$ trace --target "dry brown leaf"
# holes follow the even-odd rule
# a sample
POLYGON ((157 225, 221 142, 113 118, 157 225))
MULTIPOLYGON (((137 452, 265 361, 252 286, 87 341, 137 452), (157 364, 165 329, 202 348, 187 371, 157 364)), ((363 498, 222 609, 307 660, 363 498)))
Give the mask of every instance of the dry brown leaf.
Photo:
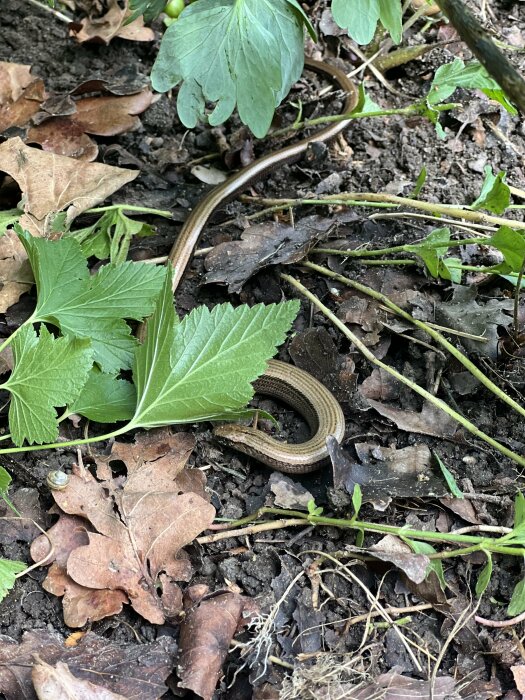
MULTIPOLYGON (((162 624, 167 617, 174 618, 181 613, 182 597, 177 581, 188 581, 192 571, 190 562, 182 549, 211 524, 216 511, 201 495, 184 489, 195 485, 203 492, 202 478, 185 477, 183 469, 193 446, 193 438, 185 434, 168 435, 165 431, 150 432, 141 457, 138 444, 120 450, 130 456, 136 450, 134 459, 130 459, 129 478, 124 484, 122 477, 112 478, 104 468, 105 479, 99 482, 86 469, 74 467, 67 489, 52 492, 56 502, 63 512, 76 517, 75 534, 66 533, 63 545, 58 543, 54 566, 45 582, 47 589, 58 595, 64 595, 64 609, 68 624, 85 619, 98 619, 114 612, 124 602, 129 602, 137 612, 154 624, 162 624), (143 461, 146 453, 152 461, 143 461), (69 576, 76 585, 70 585, 69 576)), ((32 549, 33 558, 41 555, 42 539, 38 538, 32 549)), ((64 526, 60 519, 49 534, 55 543, 57 531, 64 526)), ((123 458, 119 454, 110 456, 109 461, 123 458)))
POLYGON ((51 666, 37 656, 31 674, 33 684, 39 700, 47 700, 51 698, 58 700, 128 700, 122 695, 114 693, 100 685, 78 678, 71 673, 67 665, 59 661, 55 666, 51 666))
POLYGON ((525 665, 521 664, 510 667, 511 669, 516 687, 523 697, 525 696, 525 665))
POLYGON ((75 102, 76 111, 69 115, 54 116, 31 128, 27 134, 27 143, 39 143, 44 150, 82 160, 91 161, 97 157, 98 149, 96 143, 86 135, 112 136, 134 130, 140 126, 139 114, 149 107, 153 99, 153 94, 148 88, 138 93, 125 96, 101 96, 82 99, 75 102))
POLYGON ((155 36, 153 30, 144 26, 142 15, 128 25, 124 23, 130 15, 126 2, 124 8, 119 7, 118 0, 108 0, 108 11, 104 15, 99 17, 92 15, 70 25, 70 33, 79 43, 90 42, 109 44, 114 37, 135 41, 153 41, 155 36))
MULTIPOLYGON (((42 561, 50 551, 49 538, 53 545, 53 554, 44 562, 51 567, 42 585, 44 589, 52 594, 63 598, 62 602, 65 624, 70 627, 80 627, 89 622, 93 622, 118 613, 128 601, 126 594, 121 591, 95 590, 79 585, 67 574, 66 567, 69 556, 74 549, 89 543, 88 531, 92 529, 88 521, 84 518, 61 513, 59 520, 47 531, 47 537, 43 535, 36 538, 31 546, 31 555, 34 561, 42 561)), ((59 512, 55 506, 51 512, 59 512)))
POLYGON ((318 241, 324 239, 333 225, 332 220, 315 215, 306 217, 296 223, 294 227, 275 222, 254 225, 244 231, 239 241, 225 242, 215 247, 206 258, 205 263, 207 271, 205 283, 227 284, 229 293, 239 292, 246 281, 258 271, 270 265, 295 263, 303 259, 313 245, 318 241))
POLYGON ((40 79, 34 79, 24 90, 17 99, 11 102, 0 103, 0 134, 12 126, 22 127, 27 124, 31 118, 40 110, 40 106, 46 97, 44 82, 40 79))
POLYGON ((430 560, 427 555, 414 553, 410 547, 398 538, 392 535, 387 535, 368 549, 373 556, 383 561, 390 562, 403 571, 409 579, 415 583, 421 583, 425 579, 430 560))
MULTIPOLYGON (((196 605, 191 605, 182 623, 179 642, 180 656, 177 669, 180 679, 179 686, 193 691, 205 700, 211 700, 225 659, 229 649, 229 645, 237 629, 243 625, 242 614, 247 600, 242 596, 231 592, 222 592, 203 599, 196 605)), ((191 588, 184 600, 194 603, 191 588)))
POLYGON ((434 406, 429 402, 425 402, 420 412, 412 411, 394 407, 371 399, 367 399, 367 403, 381 415, 393 421, 397 427, 401 430, 412 433, 416 433, 440 437, 452 437, 455 433, 457 429, 457 422, 440 409, 434 406))
POLYGON ((22 294, 30 290, 33 284, 33 274, 27 258, 27 254, 18 237, 12 230, 8 230, 0 239, 0 313, 4 313, 14 304, 18 301, 22 294))
POLYGON ((0 543, 5 544, 10 543, 16 540, 20 541, 29 542, 39 534, 40 530, 36 523, 43 522, 43 513, 40 507, 38 493, 37 489, 29 488, 19 488, 14 493, 11 501, 21 517, 16 516, 4 500, 0 500, 0 543))
POLYGON ((156 700, 166 693, 167 688, 164 682, 171 672, 175 661, 176 645, 169 637, 164 636, 152 643, 138 644, 115 644, 88 631, 75 647, 66 646, 65 640, 61 635, 43 630, 37 630, 24 633, 20 644, 6 636, 0 636, 0 691, 9 700, 38 700, 31 679, 35 653, 48 664, 67 663, 69 669, 78 678, 95 684, 102 682, 112 692, 123 696, 128 700, 156 700))
POLYGON ((96 163, 83 163, 74 159, 45 152, 25 145, 19 137, 6 140, 0 147, 0 171, 8 173, 18 184, 23 194, 24 215, 20 218, 20 225, 34 235, 43 236, 48 233, 55 213, 66 209, 66 225, 70 224, 79 214, 102 201, 125 184, 135 179, 139 172, 96 163))
POLYGON ((0 61, 0 107, 16 101, 20 96, 24 90, 34 79, 31 75, 31 66, 29 65, 6 62, 0 61))

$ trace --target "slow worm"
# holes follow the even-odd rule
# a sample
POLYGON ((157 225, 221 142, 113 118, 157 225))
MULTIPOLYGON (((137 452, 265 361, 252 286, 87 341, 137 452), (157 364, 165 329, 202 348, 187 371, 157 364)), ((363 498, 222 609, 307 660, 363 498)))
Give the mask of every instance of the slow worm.
MULTIPOLYGON (((215 429, 215 434, 235 449, 251 456, 276 470, 287 473, 302 474, 317 470, 328 458, 326 437, 333 434, 339 443, 344 437, 345 421, 340 405, 331 393, 317 380, 309 374, 291 365, 275 360, 271 360, 265 373, 254 384, 255 390, 282 400, 289 404, 305 418, 313 434, 312 439, 300 444, 290 444, 277 441, 259 430, 234 424, 223 425, 215 429)), ((350 121, 342 120, 330 124, 319 131, 291 145, 263 157, 246 167, 210 191, 191 212, 170 252, 168 259, 173 268, 173 292, 177 289, 202 232, 212 214, 218 207, 270 171, 285 164, 299 160, 311 143, 328 141, 341 133, 350 121)), ((328 64, 305 59, 306 67, 331 79, 346 95, 342 113, 350 113, 358 105, 358 90, 342 71, 328 64)))

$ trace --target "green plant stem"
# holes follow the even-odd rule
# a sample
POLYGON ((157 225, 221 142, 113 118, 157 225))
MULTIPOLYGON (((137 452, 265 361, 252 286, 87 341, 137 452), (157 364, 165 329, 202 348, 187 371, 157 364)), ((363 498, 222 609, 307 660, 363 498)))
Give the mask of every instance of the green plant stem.
MULTIPOLYGON (((366 112, 354 112, 322 117, 296 122, 292 125, 277 130, 271 133, 271 137, 279 137, 289 133, 307 128, 335 122, 365 118, 382 117, 395 115, 410 116, 419 114, 423 115, 429 111, 425 101, 402 108, 382 109, 366 112)), ((432 109, 438 112, 448 111, 462 107, 461 103, 443 103, 432 107, 432 109)))
POLYGON ((33 323, 38 320, 33 315, 25 321, 9 336, 0 344, 0 353, 7 347, 9 346, 21 330, 25 327, 33 323))
MULTIPOLYGON (((490 436, 482 431, 474 424, 452 408, 445 402, 410 380, 396 370, 375 357, 373 353, 362 342, 359 338, 355 335, 314 295, 296 279, 286 274, 281 274, 281 278, 293 286, 316 306, 355 346, 368 361, 381 368, 417 393, 432 404, 442 410, 471 433, 493 447, 499 452, 518 464, 525 467, 525 458, 506 447, 490 436)), ((307 266, 312 266, 311 262, 307 266)))
MULTIPOLYGON (((374 523, 352 519, 342 519, 313 515, 300 511, 286 510, 270 507, 263 507, 243 518, 229 523, 234 528, 239 528, 259 520, 265 514, 274 515, 279 517, 296 518, 315 525, 321 525, 381 534, 390 534, 409 539, 455 545, 466 545, 465 547, 448 552, 438 553, 427 555, 432 559, 452 558, 479 551, 489 551, 495 553, 523 557, 525 553, 525 549, 521 547, 513 547, 500 542, 500 538, 494 538, 471 535, 457 535, 453 533, 440 533, 374 523)), ((235 537, 235 530, 228 530, 229 536, 235 537)))
POLYGON ((359 259, 359 264, 370 266, 387 266, 391 265, 404 266, 414 266, 418 264, 416 260, 412 259, 377 259, 359 259))
POLYGON ((415 253, 414 248, 419 246, 439 250, 439 249, 465 245, 487 245, 489 239, 485 238, 472 238, 474 239, 454 240, 446 242, 439 242, 427 243, 423 241, 419 243, 402 245, 379 249, 370 250, 365 248, 355 250, 345 250, 329 248, 314 248, 311 252, 345 256, 346 257, 367 257, 380 256, 401 253, 415 253))
POLYGON ((40 445, 26 445, 24 446, 0 449, 0 454, 8 454, 21 453, 77 446, 87 444, 104 441, 125 433, 131 429, 127 423, 124 427, 112 432, 103 435, 80 439, 53 443, 40 445))
POLYGON ((434 215, 439 214, 482 224, 493 224, 497 226, 506 226, 518 230, 525 230, 525 222, 513 220, 463 208, 455 205, 434 203, 383 193, 373 193, 348 192, 339 194, 335 197, 329 195, 314 199, 284 199, 249 197, 245 196, 241 199, 246 202, 252 202, 269 206, 280 205, 284 209, 294 205, 311 204, 336 204, 370 206, 407 206, 430 213, 434 215))
POLYGON ((444 348, 454 357, 480 382, 501 400, 525 418, 525 408, 515 401, 493 382, 466 356, 437 330, 429 326, 424 322, 413 317, 389 299, 386 295, 329 269, 307 261, 302 265, 316 272, 337 281, 379 301, 399 316, 423 331, 444 348))
POLYGON ((132 212, 155 215, 170 219, 174 217, 171 212, 167 210, 161 210, 133 205, 123 204, 116 204, 114 205, 110 205, 103 207, 89 209, 83 212, 83 214, 95 214, 104 213, 110 211, 119 210, 123 212, 127 211, 132 212))

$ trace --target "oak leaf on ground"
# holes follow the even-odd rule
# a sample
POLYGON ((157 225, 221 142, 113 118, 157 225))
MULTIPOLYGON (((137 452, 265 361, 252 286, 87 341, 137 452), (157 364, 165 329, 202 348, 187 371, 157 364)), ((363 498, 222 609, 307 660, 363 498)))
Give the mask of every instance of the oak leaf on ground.
MULTIPOLYGON (((110 593, 121 595, 140 614, 153 624, 162 624, 166 618, 174 619, 182 612, 182 595, 177 581, 189 581, 192 571, 191 564, 183 548, 212 523, 216 511, 204 498, 202 474, 195 478, 184 467, 194 445, 192 437, 182 433, 170 435, 165 431, 152 432, 146 438, 142 457, 137 453, 129 458, 128 479, 110 474, 107 464, 103 464, 99 472, 105 476, 100 482, 85 468, 75 467, 66 490, 52 492, 56 503, 63 514, 49 534, 54 544, 57 532, 67 529, 65 518, 75 517, 75 526, 64 535, 64 544, 57 542, 53 566, 45 583, 47 590, 64 597, 66 623, 84 624, 85 619, 98 619, 114 612, 111 608, 121 606, 122 598, 114 598, 110 593)), ((31 549, 33 558, 40 558, 45 552, 42 538, 38 538, 31 549)), ((140 444, 140 439, 134 447, 115 448, 114 460, 134 451, 140 444)))

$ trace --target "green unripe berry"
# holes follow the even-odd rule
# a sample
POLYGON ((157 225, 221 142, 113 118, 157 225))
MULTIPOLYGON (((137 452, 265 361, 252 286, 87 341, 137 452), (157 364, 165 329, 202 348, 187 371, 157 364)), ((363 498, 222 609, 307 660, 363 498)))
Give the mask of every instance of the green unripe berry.
POLYGON ((173 19, 178 18, 182 11, 184 10, 185 6, 184 0, 169 0, 165 6, 164 11, 169 17, 173 19))

